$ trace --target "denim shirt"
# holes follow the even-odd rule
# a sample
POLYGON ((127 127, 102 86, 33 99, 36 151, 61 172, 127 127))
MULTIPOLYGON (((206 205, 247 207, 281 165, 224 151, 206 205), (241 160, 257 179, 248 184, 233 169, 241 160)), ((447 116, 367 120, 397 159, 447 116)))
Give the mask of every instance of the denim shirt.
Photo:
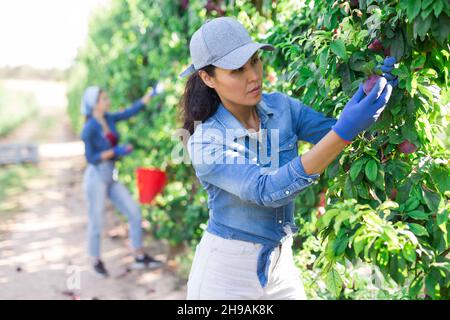
MULTIPOLYGON (((85 145, 85 155, 88 163, 96 165, 101 162, 101 153, 112 148, 110 141, 105 136, 102 128, 99 122, 95 118, 91 117, 86 121, 81 134, 81 138, 85 145)), ((146 106, 139 100, 137 100, 128 108, 122 111, 111 113, 105 113, 105 119, 111 131, 116 135, 119 141, 120 136, 117 131, 115 122, 128 119, 136 114, 146 106)))
POLYGON ((208 193, 209 218, 207 231, 224 238, 260 243, 263 245, 258 257, 257 270, 258 278, 263 288, 267 283, 271 252, 281 243, 298 230, 294 221, 294 199, 298 193, 315 182, 321 176, 317 174, 306 174, 299 156, 297 142, 301 140, 315 144, 327 134, 337 119, 327 117, 283 93, 276 92, 268 94, 263 92, 261 101, 257 104, 256 109, 260 118, 261 134, 260 142, 250 137, 248 131, 221 103, 213 116, 197 126, 193 134, 188 141, 188 151, 197 177, 208 193))

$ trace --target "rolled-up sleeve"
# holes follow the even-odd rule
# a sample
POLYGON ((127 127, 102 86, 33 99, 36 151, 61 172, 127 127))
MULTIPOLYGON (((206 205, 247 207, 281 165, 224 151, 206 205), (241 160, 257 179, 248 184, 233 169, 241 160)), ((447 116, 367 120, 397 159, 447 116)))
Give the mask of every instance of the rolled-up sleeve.
POLYGON ((315 144, 321 140, 331 129, 331 127, 338 121, 334 118, 327 117, 323 114, 303 104, 297 99, 287 96, 290 104, 293 126, 299 139, 300 140, 315 144))
POLYGON ((145 105, 141 100, 137 100, 131 105, 133 106, 129 107, 122 111, 113 113, 110 114, 111 117, 115 122, 128 119, 135 115, 145 107, 145 105))
POLYGON ((219 143, 210 137, 196 137, 192 136, 189 140, 188 145, 188 151, 197 176, 203 181, 209 183, 234 195, 245 201, 268 207, 281 207, 291 202, 298 193, 310 185, 321 176, 318 174, 309 175, 305 173, 300 157, 296 157, 285 165, 268 173, 264 171, 262 167, 255 163, 249 163, 249 160, 233 150, 227 149, 223 144, 219 143))

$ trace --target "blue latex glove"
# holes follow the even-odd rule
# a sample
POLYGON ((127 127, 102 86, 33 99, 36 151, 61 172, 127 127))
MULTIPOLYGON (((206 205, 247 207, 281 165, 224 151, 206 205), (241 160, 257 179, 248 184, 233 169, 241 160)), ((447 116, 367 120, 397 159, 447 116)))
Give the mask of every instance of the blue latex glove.
POLYGON ((113 148, 114 154, 117 157, 121 157, 127 155, 133 151, 132 147, 128 145, 119 145, 113 148))
POLYGON ((388 83, 384 77, 380 77, 372 89, 366 97, 361 83, 358 90, 345 106, 337 122, 332 128, 341 138, 347 141, 351 141, 362 131, 370 127, 378 118, 385 107, 392 93, 392 85, 388 83))
POLYGON ((397 77, 391 74, 391 72, 393 69, 396 62, 396 59, 393 57, 386 57, 383 62, 383 65, 379 66, 378 68, 383 72, 383 76, 387 79, 389 84, 390 84, 394 87, 396 87, 398 83, 398 81, 397 77))
POLYGON ((152 91, 150 95, 152 97, 153 97, 160 94, 164 92, 164 86, 163 84, 158 82, 152 89, 152 91))

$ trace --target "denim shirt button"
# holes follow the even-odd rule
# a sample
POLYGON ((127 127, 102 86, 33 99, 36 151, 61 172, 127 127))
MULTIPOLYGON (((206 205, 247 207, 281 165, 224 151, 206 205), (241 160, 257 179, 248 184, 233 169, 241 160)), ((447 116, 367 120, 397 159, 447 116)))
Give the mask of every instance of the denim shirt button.
POLYGON ((281 224, 282 222, 282 220, 279 220, 278 223, 281 224))
POLYGON ((288 191, 287 189, 285 192, 286 195, 289 195, 290 193, 289 189, 288 191))

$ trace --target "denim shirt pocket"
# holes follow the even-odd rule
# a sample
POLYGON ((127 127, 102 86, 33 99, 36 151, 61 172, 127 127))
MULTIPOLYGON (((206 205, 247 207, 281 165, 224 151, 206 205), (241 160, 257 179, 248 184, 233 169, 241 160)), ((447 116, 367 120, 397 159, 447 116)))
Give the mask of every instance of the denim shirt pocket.
POLYGON ((297 141, 298 140, 296 135, 294 134, 280 143, 279 154, 279 160, 280 166, 283 166, 297 156, 298 156, 297 141))

